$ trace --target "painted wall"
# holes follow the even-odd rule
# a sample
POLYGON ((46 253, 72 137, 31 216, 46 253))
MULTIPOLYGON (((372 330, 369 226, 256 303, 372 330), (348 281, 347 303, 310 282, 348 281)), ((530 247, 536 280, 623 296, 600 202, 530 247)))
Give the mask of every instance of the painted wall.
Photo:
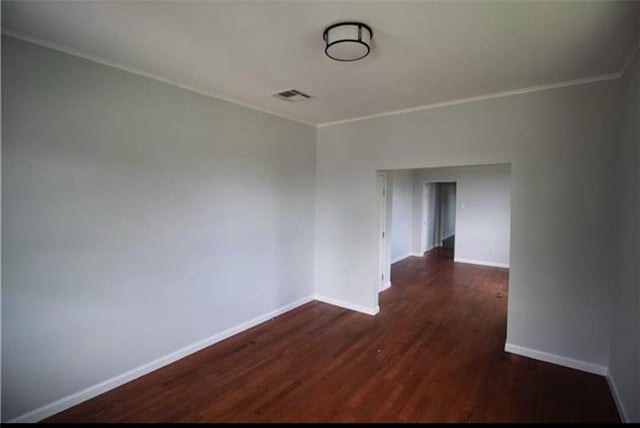
POLYGON ((372 308, 377 305, 379 232, 375 170, 512 162, 512 234, 508 342, 606 366, 611 342, 611 370, 631 415, 640 407, 632 381, 638 362, 627 357, 637 342, 637 291, 638 241, 624 240, 629 260, 603 244, 633 229, 634 194, 629 192, 620 204, 627 216, 620 230, 610 221, 620 179, 638 187, 637 94, 637 61, 625 79, 625 90, 611 81, 500 98, 320 128, 316 154, 314 129, 104 66, 3 37, 2 258, 2 417, 7 420, 312 293, 315 280, 317 293, 372 308), (626 99, 623 154, 635 154, 635 161, 610 148, 619 132, 618 97, 626 99), (610 294, 616 278, 620 281, 614 305, 610 294), (617 278, 613 266, 626 270, 617 278), (314 173, 316 194, 314 235, 314 173))
POLYGON ((396 171, 391 171, 387 174, 391 179, 391 225, 390 229, 391 247, 391 264, 408 256, 412 253, 413 229, 413 201, 414 193, 413 188, 414 182, 412 170, 398 170, 396 171))
POLYGON ((317 154, 316 291, 322 294, 371 308, 377 306, 378 240, 378 219, 376 191, 376 170, 434 167, 479 164, 511 163, 511 208, 512 212, 509 305, 507 341, 513 344, 606 366, 609 358, 613 253, 606 244, 612 237, 611 207, 615 197, 614 161, 617 156, 612 146, 617 135, 617 81, 599 82, 442 107, 319 128, 317 154))
POLYGON ((2 220, 2 416, 8 420, 309 295, 313 293, 315 129, 24 42, 3 37, 2 56, 2 220))
POLYGON ((635 59, 624 75, 621 87, 621 114, 622 120, 620 162, 618 166, 620 181, 615 191, 617 203, 612 210, 612 215, 618 220, 617 239, 612 246, 618 260, 616 271, 619 273, 619 282, 614 296, 610 362, 610 374, 623 405, 628 422, 640 422, 640 271, 640 205, 640 55, 636 54, 635 59))
MULTIPOLYGON (((439 226, 439 214, 437 198, 437 188, 436 183, 425 183, 421 180, 415 180, 414 185, 414 214, 413 221, 415 234, 414 232, 413 249, 419 254, 434 248, 440 244, 437 239, 439 226), (423 232, 422 227, 423 222, 425 227, 425 236, 421 236, 423 232), (423 186, 426 191, 420 190, 423 186)), ((418 175, 420 170, 416 170, 415 170, 418 175)))
MULTIPOLYGON (((414 172, 414 205, 423 198, 420 190, 424 182, 441 181, 456 181, 456 211, 452 216, 455 220, 455 257, 460 260, 505 266, 509 265, 511 205, 510 166, 505 164, 464 167, 419 169, 414 172)), ((414 218, 414 228, 419 231, 420 223, 414 218)))

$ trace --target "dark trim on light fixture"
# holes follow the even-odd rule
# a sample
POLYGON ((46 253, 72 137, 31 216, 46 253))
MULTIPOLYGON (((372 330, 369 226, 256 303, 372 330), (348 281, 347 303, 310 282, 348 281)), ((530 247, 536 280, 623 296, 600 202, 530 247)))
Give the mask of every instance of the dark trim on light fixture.
POLYGON ((365 57, 370 53, 371 49, 370 45, 362 41, 362 34, 363 28, 369 32, 369 41, 371 41, 373 37, 373 31, 368 25, 361 22, 351 21, 347 21, 334 24, 326 28, 323 33, 323 38, 326 44, 325 49, 325 54, 330 58, 337 61, 348 62, 359 60, 365 57), (360 57, 349 59, 342 59, 331 56, 328 51, 330 47, 341 43, 357 43, 365 46, 366 52, 360 57), (342 26, 357 26, 357 39, 342 39, 334 41, 330 43, 328 41, 328 33, 333 29, 342 26))

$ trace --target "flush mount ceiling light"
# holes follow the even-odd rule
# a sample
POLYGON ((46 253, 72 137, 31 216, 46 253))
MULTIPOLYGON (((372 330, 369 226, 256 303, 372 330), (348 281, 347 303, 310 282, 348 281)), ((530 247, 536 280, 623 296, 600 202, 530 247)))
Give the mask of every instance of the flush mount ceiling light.
POLYGON ((330 26, 324 30, 323 37, 326 43, 325 52, 327 56, 336 61, 353 61, 361 59, 367 56, 370 51, 371 40, 373 36, 372 30, 368 25, 358 22, 341 22, 330 26))

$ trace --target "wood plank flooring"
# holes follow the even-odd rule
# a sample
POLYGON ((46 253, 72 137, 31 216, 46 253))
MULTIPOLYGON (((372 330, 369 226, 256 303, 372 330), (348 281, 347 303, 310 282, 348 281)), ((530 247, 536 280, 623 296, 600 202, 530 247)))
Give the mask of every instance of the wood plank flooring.
POLYGON ((505 353, 503 349, 505 339, 508 280, 508 270, 456 263, 433 252, 424 257, 412 257, 393 265, 392 287, 380 295, 381 312, 374 317, 317 302, 308 304, 54 416, 44 422, 496 422, 619 422, 605 378, 505 353))

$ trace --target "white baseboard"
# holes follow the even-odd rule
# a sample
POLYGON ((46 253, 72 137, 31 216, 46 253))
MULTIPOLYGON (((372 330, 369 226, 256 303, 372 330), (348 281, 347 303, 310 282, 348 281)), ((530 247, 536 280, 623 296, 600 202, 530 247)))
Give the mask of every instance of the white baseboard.
POLYGON ((509 264, 493 262, 489 261, 475 260, 471 259, 459 258, 455 257, 453 262, 457 262, 471 264, 487 266, 493 267, 506 268, 508 269, 510 267, 509 264))
POLYGON ((384 291, 391 287, 392 284, 391 281, 384 281, 381 285, 380 292, 384 291))
POLYGON ((379 306, 376 305, 374 308, 367 307, 336 299, 316 294, 314 296, 316 300, 329 304, 347 309, 352 310, 370 315, 376 315, 379 311, 379 306))
POLYGON ((614 380, 611 375, 611 373, 607 373, 606 378, 617 408, 620 418, 623 423, 628 423, 629 421, 628 415, 626 411, 622 400, 620 396, 614 380))
POLYGON ((510 353, 519 355, 542 361, 551 363, 598 375, 606 376, 608 372, 608 368, 605 366, 579 360, 564 356, 549 353, 508 343, 505 343, 505 351, 510 353))
POLYGON ((437 246, 438 245, 434 244, 430 246, 429 246, 423 250, 422 254, 418 254, 421 256, 425 254, 423 253, 425 253, 432 250, 436 248, 437 246))
POLYGON ((414 256, 421 257, 425 254, 416 253, 412 252, 391 261, 391 264, 394 264, 404 260, 410 257, 416 257, 414 256))
POLYGON ((209 346, 255 326, 302 305, 314 300, 314 296, 310 295, 241 324, 230 328, 203 340, 187 346, 136 368, 51 403, 26 413, 7 422, 14 423, 34 423, 60 412, 103 393, 176 361, 209 346))
POLYGON ((401 261, 413 255, 410 252, 402 256, 396 258, 392 260, 391 259, 391 264, 393 264, 401 261))

